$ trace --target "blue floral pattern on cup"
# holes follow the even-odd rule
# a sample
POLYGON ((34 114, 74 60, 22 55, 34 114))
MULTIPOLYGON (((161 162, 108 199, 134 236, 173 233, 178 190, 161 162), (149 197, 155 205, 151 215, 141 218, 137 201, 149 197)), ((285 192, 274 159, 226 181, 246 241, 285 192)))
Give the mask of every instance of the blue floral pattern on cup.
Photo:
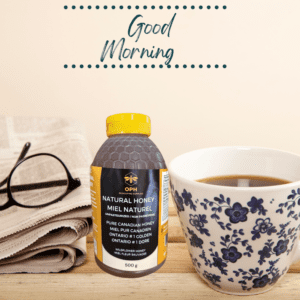
POLYGON ((190 221, 189 219, 190 224, 196 228, 201 234, 207 234, 205 235, 210 236, 208 229, 204 228, 206 222, 207 223, 209 222, 206 220, 206 216, 205 214, 201 215, 202 214, 196 215, 194 215, 190 214, 190 221))
MULTIPOLYGON (((194 199, 191 193, 184 189, 180 195, 171 183, 171 192, 177 208, 178 215, 185 210, 190 210, 189 219, 189 226, 182 228, 192 248, 197 249, 197 257, 191 256, 193 264, 199 274, 210 283, 222 289, 222 282, 237 282, 243 291, 264 288, 269 285, 274 285, 282 275, 286 274, 287 268, 280 269, 279 262, 283 256, 289 256, 297 239, 300 226, 293 226, 294 222, 290 222, 279 224, 273 221, 276 215, 272 214, 267 215, 268 211, 264 206, 264 199, 252 196, 244 206, 236 200, 234 201, 222 194, 215 196, 212 200, 204 198, 204 200, 194 199), (232 271, 232 267, 245 257, 254 258, 261 267, 247 269, 237 268, 232 271), (211 234, 207 227, 210 222, 215 222, 224 232, 219 241, 211 240, 211 234), (249 223, 251 229, 246 234, 250 239, 244 239, 245 231, 239 228, 242 223, 249 223), (249 222, 249 214, 258 215, 253 224, 253 218, 249 222), (260 240, 264 237, 264 245, 260 240), (199 214, 194 212, 199 211, 203 211, 199 214), (252 251, 260 247, 260 250, 252 251), (256 247, 252 244, 256 242, 256 247)), ((277 214, 283 214, 287 211, 287 217, 296 220, 300 219, 300 213, 296 213, 296 205, 300 206, 300 189, 292 190, 286 201, 278 204, 277 214)), ((276 205, 273 199, 269 204, 276 205)))
POLYGON ((251 232, 253 234, 252 239, 253 241, 260 238, 262 234, 266 234, 270 236, 272 233, 276 233, 277 231, 276 229, 271 222, 270 218, 264 218, 266 219, 260 218, 259 217, 256 221, 256 224, 251 232))
POLYGON ((230 217, 229 218, 230 222, 235 224, 240 222, 244 222, 247 221, 247 215, 249 211, 250 210, 246 207, 242 207, 240 203, 236 202, 236 204, 235 202, 231 208, 229 208, 225 209, 225 214, 230 217))

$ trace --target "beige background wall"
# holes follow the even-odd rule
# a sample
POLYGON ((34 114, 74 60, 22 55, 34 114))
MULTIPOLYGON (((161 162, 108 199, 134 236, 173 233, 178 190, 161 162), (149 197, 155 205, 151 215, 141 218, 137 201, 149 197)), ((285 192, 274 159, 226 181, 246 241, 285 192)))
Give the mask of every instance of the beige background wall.
MULTIPOLYGON (((138 112, 148 114, 152 121, 152 138, 162 151, 167 161, 184 152, 205 147, 231 145, 251 145, 269 147, 300 153, 299 130, 300 104, 299 100, 300 40, 299 0, 250 0, 180 1, 127 1, 91 1, 0 0, 0 113, 8 115, 60 116, 80 119, 85 126, 91 150, 94 155, 105 138, 105 118, 109 115, 121 112, 138 112), (104 69, 100 57, 105 41, 119 40, 122 36, 126 38, 126 47, 160 47, 164 49, 174 48, 174 57, 171 63, 172 68, 154 69, 104 69), (176 11, 177 13, 170 37, 158 35, 142 35, 138 43, 127 36, 128 24, 137 13, 142 13, 144 22, 164 24, 169 22, 176 11), (138 10, 102 10, 104 4, 115 5, 172 5, 172 9, 138 10), (227 10, 173 9, 176 4, 180 5, 227 6, 227 10), (227 69, 182 68, 182 64, 227 65, 227 69), (64 10, 63 5, 93 5, 101 5, 100 9, 64 10), (63 69, 64 64, 77 64, 77 69, 63 69), (78 64, 85 64, 85 69, 79 69, 78 64), (179 69, 174 69, 174 64, 181 64, 179 69), (86 68, 87 63, 94 66, 90 69, 86 68), (95 64, 100 64, 100 69, 95 68, 95 64)), ((161 64, 165 59, 121 60, 105 58, 107 64, 161 64)))

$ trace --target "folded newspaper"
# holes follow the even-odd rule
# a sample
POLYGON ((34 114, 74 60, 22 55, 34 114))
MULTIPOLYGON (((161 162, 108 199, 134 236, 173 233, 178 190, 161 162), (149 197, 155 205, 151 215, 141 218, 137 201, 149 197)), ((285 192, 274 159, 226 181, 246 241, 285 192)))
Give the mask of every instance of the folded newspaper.
POLYGON ((86 257, 86 235, 90 233, 92 228, 89 174, 89 166, 91 162, 91 158, 84 132, 77 121, 58 118, 48 118, 14 117, 0 116, 0 182, 7 177, 15 164, 22 148, 26 142, 31 142, 31 147, 27 155, 42 153, 50 153, 55 155, 63 161, 74 178, 79 178, 82 185, 73 191, 60 201, 42 208, 25 208, 14 205, 0 212, 0 273, 42 273, 59 272, 82 264, 86 257))

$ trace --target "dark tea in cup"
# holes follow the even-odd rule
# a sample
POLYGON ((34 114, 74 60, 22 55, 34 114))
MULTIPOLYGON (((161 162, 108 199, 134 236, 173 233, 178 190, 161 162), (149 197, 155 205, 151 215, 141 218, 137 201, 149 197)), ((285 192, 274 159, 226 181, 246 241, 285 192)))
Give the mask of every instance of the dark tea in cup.
POLYGON ((272 177, 261 176, 251 175, 225 175, 223 176, 217 176, 205 178, 197 180, 195 181, 208 184, 215 185, 225 186, 240 187, 260 187, 280 185, 284 184, 291 183, 290 181, 283 179, 276 178, 272 177))

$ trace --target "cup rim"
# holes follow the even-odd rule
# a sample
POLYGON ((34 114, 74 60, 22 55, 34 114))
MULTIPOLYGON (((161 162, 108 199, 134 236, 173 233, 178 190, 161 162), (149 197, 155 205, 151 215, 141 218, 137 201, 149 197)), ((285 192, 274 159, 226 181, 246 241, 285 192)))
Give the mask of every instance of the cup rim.
POLYGON ((182 156, 206 150, 207 151, 214 150, 219 149, 217 150, 228 149, 238 149, 240 148, 250 150, 265 150, 280 153, 288 154, 297 157, 300 161, 300 155, 296 154, 292 152, 280 150, 273 148, 264 147, 248 146, 219 146, 213 147, 202 148, 184 153, 172 159, 168 167, 170 175, 179 178, 183 182, 198 188, 204 188, 214 190, 217 188, 218 190, 233 191, 235 192, 240 191, 244 192, 253 191, 251 192, 260 191, 273 191, 280 190, 284 188, 291 188, 295 186, 300 185, 300 178, 298 181, 294 181, 290 183, 270 186, 260 187, 238 187, 215 185, 199 182, 194 181, 196 180, 191 180, 181 176, 173 170, 173 165, 177 159, 181 158, 182 156))

